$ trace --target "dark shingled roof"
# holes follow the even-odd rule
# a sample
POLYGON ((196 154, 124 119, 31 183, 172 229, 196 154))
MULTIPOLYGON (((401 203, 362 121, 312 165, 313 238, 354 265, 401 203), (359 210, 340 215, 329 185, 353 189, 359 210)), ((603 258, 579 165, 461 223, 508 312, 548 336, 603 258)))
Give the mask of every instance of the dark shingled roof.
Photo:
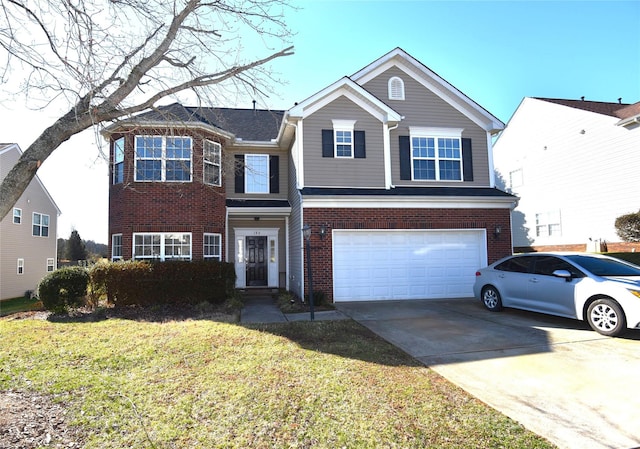
POLYGON ((621 118, 617 113, 617 112, 630 105, 625 103, 609 102, 602 102, 583 100, 555 99, 547 98, 536 98, 536 99, 574 108, 596 113, 614 117, 621 118))
POLYGON ((624 107, 620 109, 615 112, 616 116, 621 119, 625 119, 640 115, 640 101, 631 105, 624 107))
POLYGON ((306 187, 301 190, 302 196, 339 196, 343 195, 348 196, 425 196, 448 197, 491 197, 516 198, 516 196, 494 188, 460 187, 396 187, 388 190, 384 189, 339 188, 326 188, 306 187))
POLYGON ((140 114, 132 119, 137 122, 182 122, 186 125, 202 124, 214 127, 232 134, 239 139, 247 141, 270 141, 277 138, 285 111, 274 111, 264 110, 203 107, 186 107, 178 103, 165 106, 161 106, 151 111, 140 114))

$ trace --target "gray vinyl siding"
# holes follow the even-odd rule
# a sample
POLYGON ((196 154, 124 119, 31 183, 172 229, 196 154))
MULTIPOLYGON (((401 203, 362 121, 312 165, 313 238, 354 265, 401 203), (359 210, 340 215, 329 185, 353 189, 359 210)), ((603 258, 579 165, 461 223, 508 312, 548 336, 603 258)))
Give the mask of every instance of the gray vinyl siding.
POLYGON ((392 179, 393 185, 434 186, 451 185, 490 186, 487 140, 487 133, 467 117, 403 71, 395 66, 366 83, 363 87, 386 103, 404 117, 398 128, 392 131, 390 135, 391 151, 392 179), (470 182, 448 182, 440 181, 436 182, 400 180, 399 140, 398 136, 404 135, 409 136, 409 126, 463 128, 462 138, 472 138, 473 168, 474 180, 470 182), (405 100, 388 100, 388 81, 393 75, 403 79, 405 90, 405 100))
POLYGON ((272 148, 233 148, 232 151, 226 151, 224 158, 224 164, 223 177, 227 198, 238 199, 287 199, 288 171, 288 158, 286 152, 282 152, 272 148), (240 155, 242 154, 265 154, 279 156, 279 193, 271 194, 259 194, 235 193, 235 173, 234 169, 235 155, 240 155))
MULTIPOLYGON (((22 210, 22 224, 13 224, 13 207, 0 223, 0 300, 23 296, 27 290, 35 291, 41 279, 47 275, 47 259, 52 257, 56 268, 57 246, 57 209, 39 183, 34 179, 14 206, 22 210), (49 237, 32 236, 32 216, 33 212, 49 215, 49 237), (17 274, 17 259, 24 259, 24 272, 21 276, 17 274)), ((8 151, 0 155, 0 178, 4 178, 19 157, 18 150, 8 151)))
POLYGON ((303 120, 304 178, 306 187, 347 187, 370 188, 384 188, 383 128, 381 122, 347 98, 340 97, 303 120), (322 142, 321 133, 323 129, 333 129, 333 119, 346 120, 356 120, 354 131, 365 131, 366 153, 366 158, 336 158, 322 157, 322 142))
POLYGON ((302 248, 302 216, 300 194, 296 186, 296 168, 290 155, 288 160, 289 178, 290 181, 288 186, 289 200, 291 208, 289 223, 289 289, 301 297, 303 296, 303 286, 302 259, 303 255, 302 248))

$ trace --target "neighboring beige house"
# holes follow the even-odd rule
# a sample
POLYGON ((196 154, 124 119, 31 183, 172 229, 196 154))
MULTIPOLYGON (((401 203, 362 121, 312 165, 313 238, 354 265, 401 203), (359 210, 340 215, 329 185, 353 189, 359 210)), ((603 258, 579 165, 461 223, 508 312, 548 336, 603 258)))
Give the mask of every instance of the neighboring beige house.
POLYGON ((517 208, 513 212, 513 241, 515 251, 539 250, 564 250, 593 251, 640 250, 640 245, 622 244, 615 231, 615 219, 621 215, 636 212, 640 209, 640 184, 637 179, 640 168, 640 102, 633 104, 562 99, 526 98, 522 101, 493 146, 494 166, 505 187, 520 198, 517 208))
MULTIPOLYGON (((47 273, 56 270, 57 238, 57 217, 61 212, 40 180, 37 175, 6 217, 0 223, 0 300, 19 297, 36 290, 38 283, 47 273)), ((0 144, 0 180, 4 178, 18 160, 22 152, 17 144, 0 144)))

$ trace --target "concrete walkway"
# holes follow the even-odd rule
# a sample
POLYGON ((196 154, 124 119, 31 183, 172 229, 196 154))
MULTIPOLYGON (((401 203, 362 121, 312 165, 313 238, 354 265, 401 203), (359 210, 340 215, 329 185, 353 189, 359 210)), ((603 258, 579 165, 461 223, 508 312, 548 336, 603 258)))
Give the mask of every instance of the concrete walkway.
MULTIPOLYGON (((256 296, 248 298, 241 312, 240 323, 274 323, 298 321, 310 321, 310 312, 300 313, 291 313, 283 314, 270 296, 256 296)), ((331 320, 342 320, 350 318, 338 310, 332 310, 328 311, 314 311, 314 320, 318 321, 331 320)))

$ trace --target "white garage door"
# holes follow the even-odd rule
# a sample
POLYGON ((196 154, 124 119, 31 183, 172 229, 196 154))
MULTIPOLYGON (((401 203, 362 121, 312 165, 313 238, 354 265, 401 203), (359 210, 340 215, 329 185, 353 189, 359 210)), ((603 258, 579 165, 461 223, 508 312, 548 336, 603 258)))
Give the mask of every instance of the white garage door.
POLYGON ((476 270, 487 264, 485 234, 483 230, 333 230, 333 272, 335 301, 353 301, 471 297, 476 270))

